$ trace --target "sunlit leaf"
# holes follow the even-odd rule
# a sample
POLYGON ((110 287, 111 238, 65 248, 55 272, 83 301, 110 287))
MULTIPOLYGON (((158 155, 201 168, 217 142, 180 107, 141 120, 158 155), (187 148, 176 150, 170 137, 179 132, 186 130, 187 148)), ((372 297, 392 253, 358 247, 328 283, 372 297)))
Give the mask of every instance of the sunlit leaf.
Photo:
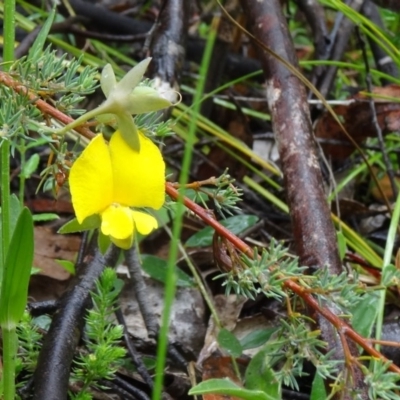
POLYGON ((60 265, 68 272, 73 275, 75 274, 75 265, 73 262, 66 260, 56 259, 55 261, 60 265))
POLYGON ((53 213, 41 213, 39 214, 35 214, 33 215, 33 219, 35 222, 39 222, 50 221, 56 220, 60 218, 57 214, 53 213))
MULTIPOLYGON (((163 283, 165 283, 167 276, 167 267, 168 263, 164 260, 155 256, 144 254, 146 255, 142 255, 142 267, 145 272, 153 278, 163 283)), ((193 279, 183 271, 177 267, 176 271, 177 277, 177 286, 184 287, 192 287, 195 285, 193 279)))
POLYGON ((251 332, 240 340, 240 342, 243 348, 243 350, 245 350, 258 347, 264 344, 269 340, 273 333, 277 331, 278 328, 269 328, 265 329, 258 329, 251 332))
POLYGON ((267 364, 268 352, 271 350, 268 348, 264 348, 253 357, 246 371, 245 379, 246 383, 246 388, 256 390, 261 390, 272 398, 277 399, 281 399, 281 385, 275 376, 276 372, 267 364))
POLYGON ((24 164, 22 168, 21 175, 23 177, 26 179, 30 178, 33 173, 37 170, 39 164, 40 158, 39 154, 35 153, 24 163, 24 164))
POLYGON ((227 379, 211 379, 206 381, 202 382, 194 387, 189 391, 189 395, 198 395, 211 394, 211 393, 224 395, 235 396, 247 400, 279 400, 275 397, 272 397, 261 391, 255 390, 250 390, 242 388, 235 384, 231 381, 227 379))
POLYGON ((327 397, 324 381, 320 375, 316 374, 313 381, 312 386, 310 398, 310 400, 317 400, 326 399, 327 397))
POLYGON ((54 20, 56 9, 56 3, 54 3, 52 10, 49 12, 48 17, 43 25, 32 46, 30 47, 28 55, 28 60, 32 59, 37 56, 43 51, 44 45, 49 33, 54 20))
POLYGON ((62 226, 58 231, 58 233, 64 234, 80 232, 88 230, 95 229, 99 228, 101 224, 101 220, 99 215, 96 214, 87 218, 80 225, 76 218, 73 219, 62 226))
POLYGON ((233 333, 224 328, 220 330, 220 331, 217 338, 218 344, 226 351, 231 355, 234 357, 238 357, 242 354, 243 350, 243 349, 239 341, 233 333))

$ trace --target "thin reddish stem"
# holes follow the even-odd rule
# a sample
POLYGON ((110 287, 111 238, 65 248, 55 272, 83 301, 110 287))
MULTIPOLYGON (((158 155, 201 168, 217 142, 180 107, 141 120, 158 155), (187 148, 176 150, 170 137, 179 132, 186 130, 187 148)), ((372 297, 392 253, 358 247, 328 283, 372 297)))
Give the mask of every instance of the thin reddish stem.
MULTIPOLYGON (((4 72, 0 72, 0 83, 1 83, 11 88, 17 92, 26 95, 36 106, 44 115, 49 115, 66 125, 74 121, 73 118, 70 117, 61 112, 44 101, 38 98, 36 94, 30 91, 29 91, 27 87, 22 85, 18 82, 14 80, 11 76, 4 72)), ((83 136, 91 140, 95 135, 91 130, 86 127, 82 126, 74 129, 83 136)))
MULTIPOLYGON (((375 349, 367 340, 352 329, 350 325, 345 322, 327 308, 320 307, 318 301, 309 293, 308 289, 303 288, 293 280, 288 279, 282 284, 285 288, 290 290, 295 293, 300 297, 313 309, 321 315, 333 325, 337 331, 349 338, 362 347, 366 352, 372 356, 380 359, 384 362, 392 362, 375 349)), ((166 182, 166 192, 172 198, 177 201, 181 198, 185 206, 218 232, 222 236, 232 243, 236 248, 248 256, 252 258, 254 254, 251 248, 239 238, 223 226, 208 213, 205 209, 186 197, 181 195, 175 187, 175 184, 166 182)), ((393 372, 400 374, 400 368, 392 363, 388 368, 393 372)))
MULTIPOLYGON (((205 222, 210 226, 214 228, 220 235, 224 237, 228 240, 238 249, 249 257, 253 257, 253 250, 243 241, 223 226, 216 220, 202 207, 197 204, 186 197, 182 195, 183 204, 201 218, 205 222)), ((166 185, 166 190, 167 194, 175 200, 179 200, 180 195, 177 189, 175 189, 174 184, 167 182, 166 185)))

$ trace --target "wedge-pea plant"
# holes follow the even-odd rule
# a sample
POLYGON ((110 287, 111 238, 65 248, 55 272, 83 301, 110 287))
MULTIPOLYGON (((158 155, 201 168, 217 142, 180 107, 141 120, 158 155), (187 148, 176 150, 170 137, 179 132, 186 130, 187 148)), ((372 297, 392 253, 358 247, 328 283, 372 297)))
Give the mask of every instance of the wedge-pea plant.
POLYGON ((115 270, 107 267, 103 272, 100 278, 96 283, 96 288, 92 293, 93 308, 88 313, 86 320, 86 348, 87 352, 83 352, 77 357, 71 378, 72 382, 77 384, 80 388, 79 393, 73 396, 74 399, 79 400, 92 398, 88 388, 99 388, 100 384, 98 382, 104 379, 112 379, 119 366, 120 366, 127 351, 119 343, 123 334, 123 325, 114 325, 112 319, 119 293, 122 288, 122 281, 118 280, 115 270))
MULTIPOLYGON (((70 380, 72 389, 71 398, 78 399, 92 399, 92 390, 100 389, 102 380, 112 379, 116 371, 123 361, 126 353, 125 349, 120 343, 124 328, 120 325, 115 325, 112 317, 117 305, 118 296, 122 288, 122 282, 117 278, 115 270, 107 267, 96 282, 95 287, 91 294, 91 298, 93 305, 92 309, 88 312, 85 323, 85 340, 83 345, 79 350, 75 360, 70 380)), ((48 321, 32 318, 26 311, 17 329, 20 344, 17 361, 17 372, 24 371, 25 376, 20 384, 20 388, 35 370, 41 342, 43 338, 40 328, 45 328, 48 321)))

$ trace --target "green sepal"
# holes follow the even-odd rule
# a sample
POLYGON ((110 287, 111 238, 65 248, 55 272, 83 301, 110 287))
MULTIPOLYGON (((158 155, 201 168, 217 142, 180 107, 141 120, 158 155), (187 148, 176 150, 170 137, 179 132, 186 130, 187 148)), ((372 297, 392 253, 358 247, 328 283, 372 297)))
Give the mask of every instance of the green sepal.
POLYGON ((140 114, 152 112, 160 110, 166 108, 171 107, 172 103, 166 99, 161 97, 157 90, 153 88, 146 86, 140 86, 135 88, 130 96, 129 109, 130 114, 140 114))
POLYGON ((66 234, 80 232, 99 228, 101 224, 101 220, 99 215, 95 214, 91 216, 86 218, 81 224, 76 220, 78 219, 75 218, 63 225, 58 231, 58 233, 62 234, 66 234))
POLYGON ((120 132, 123 139, 129 147, 130 147, 135 151, 139 152, 140 150, 139 134, 137 128, 135 124, 132 116, 128 114, 118 114, 117 117, 118 125, 118 129, 120 132))
POLYGON ((100 250, 100 252, 104 255, 107 251, 111 243, 110 237, 105 235, 99 229, 98 238, 98 246, 100 250))
POLYGON ((32 60, 36 57, 42 53, 44 46, 50 32, 55 17, 56 9, 56 2, 55 2, 50 13, 49 13, 47 18, 35 40, 28 53, 27 60, 32 60))

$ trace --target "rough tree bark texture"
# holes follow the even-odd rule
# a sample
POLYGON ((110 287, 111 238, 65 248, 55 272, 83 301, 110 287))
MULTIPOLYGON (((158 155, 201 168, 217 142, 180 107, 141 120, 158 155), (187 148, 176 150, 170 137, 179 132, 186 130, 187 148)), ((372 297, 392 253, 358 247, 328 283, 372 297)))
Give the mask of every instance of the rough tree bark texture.
MULTIPOLYGON (((260 47, 258 47, 260 59, 262 63, 267 86, 267 98, 273 122, 273 128, 278 146, 292 222, 294 238, 301 264, 315 269, 327 266, 331 274, 340 274, 342 270, 336 244, 336 234, 330 218, 330 213, 323 189, 323 182, 314 143, 305 87, 282 63, 260 47)), ((240 0, 248 19, 248 23, 255 37, 294 66, 298 64, 288 28, 278 0, 240 0)), ((324 340, 328 343, 328 351, 333 350, 332 359, 344 360, 344 350, 338 334, 325 319, 316 316, 324 340)), ((368 397, 364 388, 362 374, 358 367, 354 366, 347 386, 349 390, 357 388, 366 400, 368 397)), ((349 349, 354 356, 358 355, 357 348, 349 342, 349 349)), ((351 393, 341 393, 340 398, 352 399, 351 393)), ((334 304, 324 304, 334 310, 334 304)))
POLYGON ((153 58, 150 68, 153 79, 160 80, 163 86, 167 85, 171 88, 178 89, 182 67, 185 59, 187 36, 187 30, 189 15, 190 2, 182 0, 168 0, 160 15, 158 24, 153 36, 151 46, 151 54, 153 58))

